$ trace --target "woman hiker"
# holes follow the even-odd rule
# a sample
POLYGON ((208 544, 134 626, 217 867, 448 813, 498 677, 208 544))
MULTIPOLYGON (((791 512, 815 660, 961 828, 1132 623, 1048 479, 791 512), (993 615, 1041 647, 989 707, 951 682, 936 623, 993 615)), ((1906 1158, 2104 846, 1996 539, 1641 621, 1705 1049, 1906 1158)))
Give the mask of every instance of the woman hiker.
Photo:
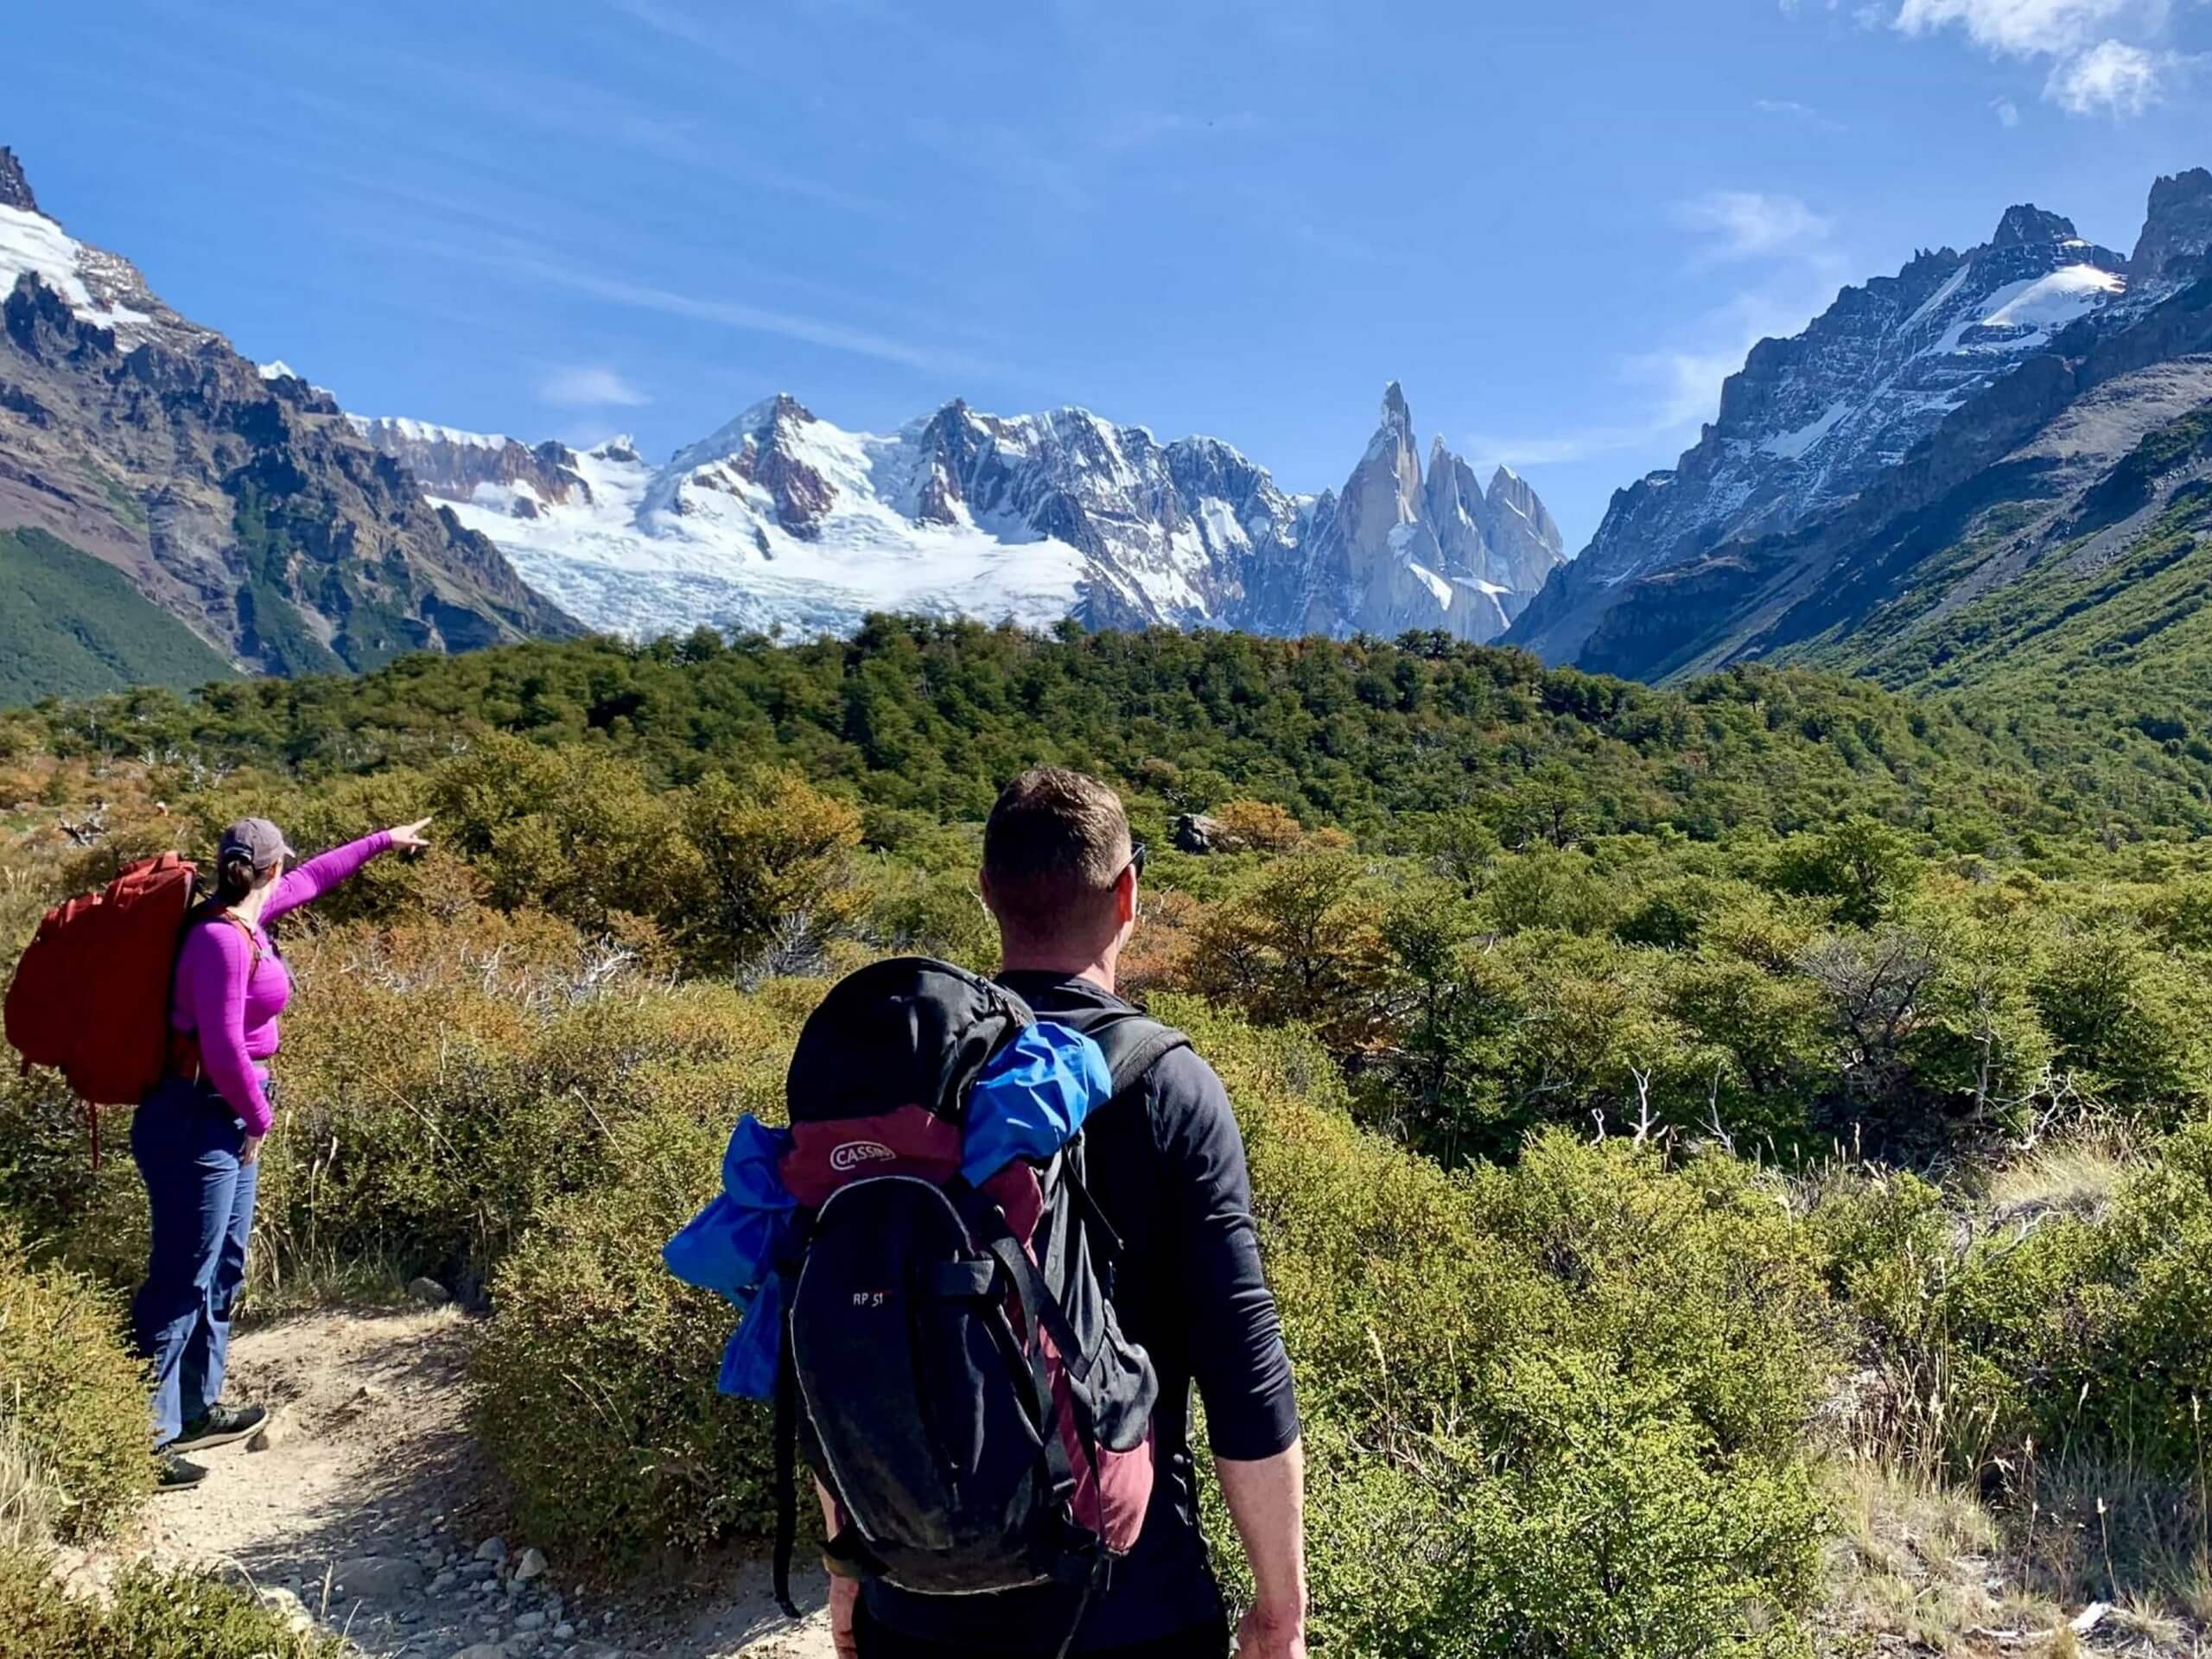
POLYGON ((272 1119, 268 1064, 279 1046, 278 1019, 290 998, 290 977, 264 929, 282 915, 318 898, 387 849, 424 848, 428 819, 370 836, 283 872, 284 861, 295 855, 274 823, 249 817, 226 828, 219 842, 213 893, 188 915, 172 983, 170 1074, 133 1114, 131 1148, 148 1193, 152 1226, 148 1274, 133 1303, 134 1339, 153 1373, 152 1412, 163 1489, 193 1486, 207 1474, 180 1452, 226 1444, 251 1433, 267 1417, 264 1408, 221 1404, 232 1310, 243 1281, 257 1181, 257 1159, 272 1119))

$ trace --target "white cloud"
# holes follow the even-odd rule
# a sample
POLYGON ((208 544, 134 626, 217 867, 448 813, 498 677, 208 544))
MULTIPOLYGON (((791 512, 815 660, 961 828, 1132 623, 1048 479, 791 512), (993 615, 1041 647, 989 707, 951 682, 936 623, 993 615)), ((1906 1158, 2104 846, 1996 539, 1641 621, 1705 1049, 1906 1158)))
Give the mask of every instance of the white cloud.
POLYGON ((650 403, 650 397, 609 368, 583 365, 565 365, 551 371, 542 380, 537 390, 540 399, 549 404, 570 407, 637 407, 650 403))
POLYGON ((1895 22, 1897 29, 1910 35, 1934 32, 1954 24, 1961 26, 1974 43, 1992 52, 2017 56, 2070 54, 2086 49, 2122 22, 2132 19, 2143 28, 2163 27, 2168 8, 2165 0, 1904 0, 1895 22))
POLYGON ((2021 112, 2016 102, 2007 98, 2001 98, 1993 101, 1991 107, 1999 124, 2007 129, 2017 128, 2022 120, 2021 112))
POLYGON ((2116 40, 2107 40, 2053 68, 2045 95, 2071 114, 2108 113, 2117 118, 2139 115, 2159 99, 2165 78, 2177 64, 2174 54, 2158 54, 2116 40))
POLYGON ((1815 213, 1802 200, 1791 195, 1719 189, 1681 205, 1678 219, 1686 227, 1712 235, 1715 239, 1706 253, 1708 259, 1732 259, 1802 251, 1826 240, 1834 225, 1831 218, 1815 213))
MULTIPOLYGON (((2157 48, 2168 26, 2172 0, 1903 0, 1893 23, 1903 35, 1920 36, 1957 26, 1974 44, 1998 57, 2050 60, 2043 96, 2074 115, 2138 116, 2160 99, 2166 83, 2183 62, 2177 54, 2157 48)), ((2018 109, 2005 100, 1998 105, 1999 119, 2009 126, 2005 108, 2018 109)))

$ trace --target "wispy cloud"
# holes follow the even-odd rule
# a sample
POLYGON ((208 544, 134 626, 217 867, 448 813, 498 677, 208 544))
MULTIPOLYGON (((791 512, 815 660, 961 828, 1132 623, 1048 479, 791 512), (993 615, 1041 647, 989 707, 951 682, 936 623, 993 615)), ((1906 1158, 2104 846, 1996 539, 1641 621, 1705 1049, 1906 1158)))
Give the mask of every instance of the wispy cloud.
POLYGON ((2071 114, 2126 118, 2140 114, 2162 99, 2190 60, 2165 47, 2173 0, 1903 0, 1893 21, 1897 32, 1920 37, 1956 27, 1972 43, 1996 57, 2049 61, 2043 97, 2071 114))
POLYGON ((2021 124, 2022 115, 2018 104, 2009 98, 2000 98, 1992 101, 1991 108, 2000 125, 2007 129, 2017 128, 2021 124))
POLYGON ((1762 98, 1753 100, 1752 107, 1757 112, 1784 120, 1798 123, 1821 131, 1840 133, 1848 130, 1846 124, 1826 115, 1815 106, 1797 99, 1762 98))
POLYGON ((1250 134, 1261 130, 1266 124, 1256 111, 1243 110, 1205 114, 1154 110, 1132 110, 1116 114, 1106 122, 1096 140, 1099 147, 1109 152, 1139 149, 1167 143, 1182 143, 1250 134))
POLYGON ((623 97, 591 82, 500 67, 493 68, 425 58, 410 61, 410 74, 432 86, 442 85, 479 107, 513 122, 711 173, 715 177, 868 217, 895 219, 899 211, 888 201, 764 161, 756 154, 717 139, 696 119, 680 118, 623 97))
POLYGON ((619 276, 601 267, 574 265, 550 251, 516 238, 497 238, 471 243, 397 237, 370 230, 362 233, 387 245, 426 257, 445 259, 628 308, 746 332, 779 337, 937 374, 1007 378, 1001 365, 966 353, 935 349, 831 320, 750 303, 728 297, 696 294, 619 276))
POLYGON ((1974 43, 1993 52, 2016 55, 2068 54, 2088 48, 2120 21, 2132 16, 2162 20, 2165 0, 1904 0, 1895 22, 1899 31, 1910 35, 1931 32, 1953 25, 1960 27, 1974 43))
POLYGON ((1700 257, 1701 264, 1797 252, 1825 241, 1834 226, 1831 218, 1816 213, 1796 196, 1737 190, 1716 190, 1680 205, 1676 217, 1686 228, 1707 235, 1711 240, 1700 257))
POLYGON ((609 367, 586 365, 566 365, 553 369, 542 378, 537 390, 540 401, 555 406, 588 408, 637 407, 651 403, 650 396, 609 367))
POLYGON ((917 143, 1006 188, 1012 200, 1048 200, 1073 214, 1089 208, 1091 198, 1082 168, 1033 135, 999 122, 963 120, 957 124, 937 116, 923 116, 908 123, 908 136, 917 143))
POLYGON ((1681 324, 1674 340, 1656 348, 1629 354, 1615 365, 1626 418, 1552 433, 1472 433, 1465 441, 1471 460, 1529 466, 1574 462, 1694 442, 1702 423, 1716 417, 1722 384, 1742 367, 1751 347, 1764 338, 1792 336, 1833 302, 1848 271, 1848 261, 1834 245, 1834 221, 1794 197, 1718 189, 1679 206, 1677 221, 1709 236, 1712 245, 1691 262, 1694 271, 1723 259, 1756 264, 1742 289, 1681 324))

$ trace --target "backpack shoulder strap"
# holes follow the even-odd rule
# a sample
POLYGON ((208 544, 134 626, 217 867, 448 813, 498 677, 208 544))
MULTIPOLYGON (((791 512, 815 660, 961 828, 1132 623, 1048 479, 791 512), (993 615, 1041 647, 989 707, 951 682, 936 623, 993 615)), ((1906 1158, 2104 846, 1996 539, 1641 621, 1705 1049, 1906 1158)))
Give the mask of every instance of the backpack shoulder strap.
POLYGON ((1039 1014, 1039 1019, 1070 1027, 1097 1043, 1109 1064, 1113 1096, 1117 1098, 1137 1086, 1167 1053, 1192 1045, 1186 1034, 1135 1010, 1100 1008, 1039 1014))
POLYGON ((257 973, 263 958, 263 951, 259 938, 255 929, 231 910, 224 909, 214 912, 204 919, 202 925, 219 920, 235 928, 245 938, 250 952, 249 979, 257 973))

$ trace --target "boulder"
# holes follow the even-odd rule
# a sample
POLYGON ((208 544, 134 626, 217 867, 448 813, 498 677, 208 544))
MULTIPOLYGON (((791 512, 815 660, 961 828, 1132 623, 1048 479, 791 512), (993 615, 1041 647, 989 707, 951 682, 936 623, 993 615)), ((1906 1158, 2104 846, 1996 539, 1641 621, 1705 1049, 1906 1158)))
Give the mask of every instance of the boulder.
POLYGON ((403 1556, 365 1556, 343 1561, 334 1569, 334 1580, 347 1596, 378 1600, 391 1600, 421 1590, 426 1576, 418 1562, 403 1556))
POLYGON ((538 1577, 547 1570, 548 1564, 544 1556, 536 1547, 524 1548, 515 1570, 514 1576, 518 1580, 527 1582, 538 1577))
POLYGON ((1204 814, 1186 813, 1178 816, 1173 823, 1172 836, 1174 846, 1179 850, 1194 855, 1205 855, 1217 849, 1226 828, 1220 820, 1204 814))
POLYGON ((412 1280, 407 1286, 407 1294, 412 1300, 427 1306, 442 1306, 452 1301, 451 1293, 435 1279, 425 1276, 412 1280))

